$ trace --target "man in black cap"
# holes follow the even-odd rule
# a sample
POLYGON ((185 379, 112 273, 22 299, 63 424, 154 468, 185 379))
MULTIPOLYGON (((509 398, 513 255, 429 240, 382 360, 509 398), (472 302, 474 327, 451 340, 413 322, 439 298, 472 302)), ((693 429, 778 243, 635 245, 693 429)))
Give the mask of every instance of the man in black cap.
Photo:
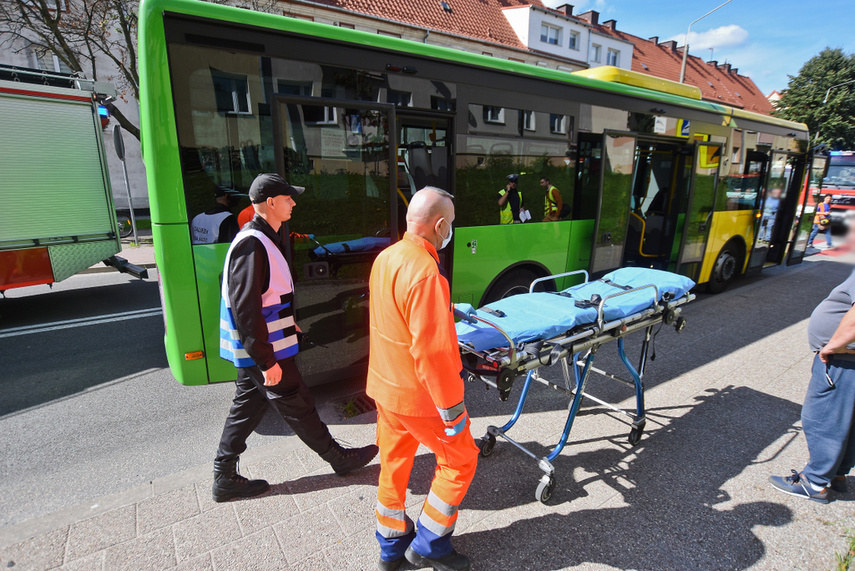
POLYGON ((527 213, 523 199, 522 194, 518 189, 519 174, 512 174, 507 176, 507 184, 505 188, 500 190, 498 194, 498 204, 500 208, 500 224, 508 224, 521 223, 528 219, 526 217, 527 213))
POLYGON ((270 487, 265 480, 247 480, 237 470, 238 457, 246 448, 246 440, 260 422, 268 405, 272 405, 302 441, 329 463, 339 476, 369 464, 379 450, 376 445, 355 449, 346 449, 333 439, 317 412, 313 398, 293 360, 298 351, 299 329, 295 322, 293 285, 279 230, 281 225, 290 219, 295 199, 305 189, 290 185, 279 174, 260 174, 250 186, 249 195, 256 214, 237 234, 226 256, 223 278, 221 306, 221 357, 233 362, 238 369, 235 398, 225 424, 214 466, 213 500, 220 502, 236 497, 248 497, 262 493, 270 487))
POLYGON ((216 206, 194 217, 191 222, 191 234, 192 244, 204 244, 229 243, 239 231, 237 219, 231 211, 238 201, 224 189, 218 186, 215 191, 216 206))

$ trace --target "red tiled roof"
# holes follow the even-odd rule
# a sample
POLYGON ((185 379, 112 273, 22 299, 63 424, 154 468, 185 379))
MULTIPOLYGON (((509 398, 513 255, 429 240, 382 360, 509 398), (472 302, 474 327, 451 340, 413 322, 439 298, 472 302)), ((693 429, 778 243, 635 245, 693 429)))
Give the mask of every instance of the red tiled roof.
MULTIPOLYGON (((685 83, 697 87, 701 90, 703 99, 722 103, 750 111, 771 115, 773 107, 757 86, 749 77, 738 74, 727 66, 716 66, 690 54, 687 60, 685 83)), ((634 43, 633 56, 631 70, 675 81, 679 80, 683 51, 670 47, 674 44, 667 42, 661 44, 600 25, 595 27, 598 32, 634 43)))
POLYGON ((312 0, 315 3, 404 23, 432 30, 464 36, 483 41, 502 44, 519 49, 528 49, 521 41, 502 12, 502 8, 532 5, 542 7, 541 0, 446 0, 452 11, 443 10, 440 0, 312 0))

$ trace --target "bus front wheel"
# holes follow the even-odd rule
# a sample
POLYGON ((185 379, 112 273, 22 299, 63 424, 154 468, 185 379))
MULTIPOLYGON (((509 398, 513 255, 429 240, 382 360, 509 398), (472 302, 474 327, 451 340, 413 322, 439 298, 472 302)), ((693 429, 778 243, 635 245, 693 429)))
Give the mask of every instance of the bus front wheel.
POLYGON ((504 276, 493 285, 485 296, 484 304, 486 304, 521 293, 528 293, 530 285, 533 281, 539 277, 535 272, 527 269, 517 269, 504 276))
POLYGON ((734 245, 728 243, 721 251, 718 256, 714 265, 708 284, 708 290, 712 293, 720 293, 724 291, 728 285, 739 272, 739 255, 734 245))

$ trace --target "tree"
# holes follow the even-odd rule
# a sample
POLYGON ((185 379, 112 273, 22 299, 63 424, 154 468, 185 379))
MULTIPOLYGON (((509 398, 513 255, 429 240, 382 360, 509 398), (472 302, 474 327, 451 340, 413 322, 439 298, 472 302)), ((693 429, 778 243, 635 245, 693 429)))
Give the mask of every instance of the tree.
POLYGON ((816 56, 807 61, 796 76, 790 76, 788 87, 776 105, 775 116, 806 123, 813 134, 819 134, 819 141, 836 150, 845 149, 855 149, 855 83, 835 87, 829 92, 827 101, 823 103, 828 89, 845 82, 855 80, 855 54, 846 54, 840 49, 826 48, 816 56))
MULTIPOLYGON (((0 47, 9 47, 15 51, 34 50, 38 55, 53 54, 68 68, 90 79, 112 82, 116 87, 122 101, 136 103, 139 97, 139 85, 137 47, 137 18, 139 0, 0 0, 0 47)), ((276 6, 276 0, 208 0, 220 4, 229 4, 252 10, 270 12, 276 6)), ((139 128, 115 105, 110 113, 126 131, 139 139, 139 128)))

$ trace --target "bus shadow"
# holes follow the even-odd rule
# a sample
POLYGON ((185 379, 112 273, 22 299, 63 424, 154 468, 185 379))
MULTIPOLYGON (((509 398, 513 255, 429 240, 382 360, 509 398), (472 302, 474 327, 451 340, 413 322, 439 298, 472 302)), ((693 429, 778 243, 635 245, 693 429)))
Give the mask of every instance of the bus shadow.
MULTIPOLYGON (((534 486, 540 474, 533 461, 500 441, 492 457, 481 459, 476 477, 462 508, 495 512, 503 509, 507 514, 492 514, 456 538, 456 547, 482 565, 498 569, 560 569, 588 563, 607 565, 623 569, 744 569, 762 559, 766 548, 753 531, 754 526, 782 526, 794 520, 791 510, 782 504, 764 501, 743 501, 742 487, 750 487, 752 497, 757 489, 750 476, 738 479, 739 488, 726 485, 748 467, 774 460, 777 449, 769 459, 760 456, 786 433, 797 434, 793 426, 799 416, 799 407, 791 402, 744 387, 729 387, 699 396, 688 412, 651 431, 636 449, 628 447, 622 434, 612 446, 592 450, 571 446, 554 462, 558 485, 549 506, 541 507, 534 499, 534 486), (587 500, 589 488, 596 499, 587 500)), ((547 449, 526 442, 538 454, 547 449)))

